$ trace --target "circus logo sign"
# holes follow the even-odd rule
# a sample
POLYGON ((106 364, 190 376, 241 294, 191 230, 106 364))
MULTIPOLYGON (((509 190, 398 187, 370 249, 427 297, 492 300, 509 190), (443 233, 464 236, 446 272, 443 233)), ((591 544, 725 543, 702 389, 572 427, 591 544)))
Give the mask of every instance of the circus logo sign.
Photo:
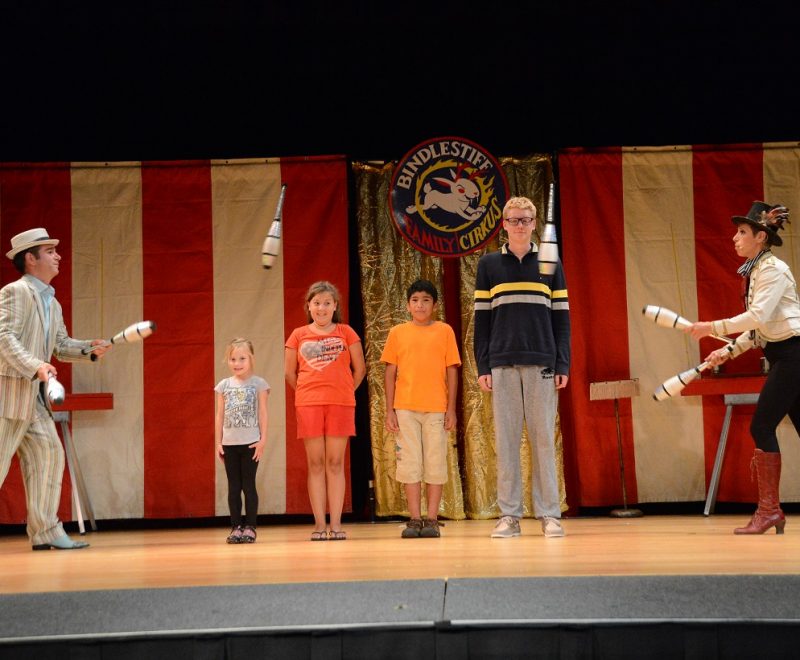
POLYGON ((508 185, 499 163, 489 152, 475 143, 460 137, 443 137, 429 140, 417 145, 404 156, 395 169, 390 186, 389 203, 393 221, 401 235, 418 250, 434 256, 453 257, 469 254, 483 247, 500 228, 502 221, 502 209, 508 197, 508 185))

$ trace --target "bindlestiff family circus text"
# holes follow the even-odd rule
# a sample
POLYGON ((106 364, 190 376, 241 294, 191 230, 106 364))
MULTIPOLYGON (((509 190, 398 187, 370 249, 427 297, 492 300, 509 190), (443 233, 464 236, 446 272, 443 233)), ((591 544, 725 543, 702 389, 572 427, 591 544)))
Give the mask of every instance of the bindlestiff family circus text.
POLYGON ((471 253, 483 247, 501 227, 503 207, 508 198, 508 184, 498 161, 480 145, 461 137, 442 137, 428 140, 414 147, 400 161, 395 169, 390 187, 389 200, 393 221, 401 235, 417 249, 427 254, 444 257, 455 257, 471 253))

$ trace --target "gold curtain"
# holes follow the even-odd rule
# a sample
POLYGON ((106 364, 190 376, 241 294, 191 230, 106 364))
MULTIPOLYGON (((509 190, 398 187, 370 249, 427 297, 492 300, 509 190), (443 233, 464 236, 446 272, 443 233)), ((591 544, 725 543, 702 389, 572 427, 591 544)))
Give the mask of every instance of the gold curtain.
MULTIPOLYGON (((362 295, 364 307, 364 342, 369 398, 371 436, 377 516, 409 515, 402 485, 394 479, 396 463, 394 435, 385 430, 384 367, 380 359, 389 330, 392 326, 409 320, 404 292, 415 279, 426 278, 435 284, 440 293, 439 316, 442 321, 447 317, 442 294, 442 259, 425 255, 411 247, 396 230, 391 218, 388 203, 389 188, 393 164, 377 167, 362 163, 353 163, 356 198, 356 211, 362 295)), ((451 432, 447 458, 448 480, 444 487, 439 515, 451 519, 465 518, 461 478, 459 472, 455 432, 451 432)), ((423 514, 426 505, 423 498, 423 514)))
MULTIPOLYGON (((355 185, 361 282, 365 323, 364 340, 370 408, 370 420, 377 516, 409 515, 402 485, 395 481, 394 436, 385 430, 384 370, 380 357, 389 329, 394 325, 408 320, 405 296, 406 287, 419 276, 431 280, 442 294, 442 263, 440 258, 425 255, 411 247, 396 230, 390 216, 388 197, 393 164, 378 166, 355 162, 353 168, 355 185)), ((476 266, 481 254, 499 248, 502 237, 493 240, 484 250, 460 259, 460 310, 444 310, 444 297, 440 295, 440 317, 461 313, 462 407, 459 420, 464 439, 463 476, 460 472, 455 433, 451 433, 448 451, 448 481, 444 489, 439 515, 452 519, 498 517, 499 511, 496 502, 496 466, 491 395, 482 393, 478 387, 473 352, 473 298, 476 266)), ((525 158, 508 158, 500 160, 512 195, 525 195, 533 200, 543 223, 545 215, 548 186, 553 179, 550 155, 533 155, 525 158)), ((557 418, 556 443, 562 510, 566 510, 560 425, 557 418)), ((524 435, 521 448, 524 483, 531 484, 531 448, 524 435)), ((532 515, 531 489, 525 488, 524 515, 532 515)))

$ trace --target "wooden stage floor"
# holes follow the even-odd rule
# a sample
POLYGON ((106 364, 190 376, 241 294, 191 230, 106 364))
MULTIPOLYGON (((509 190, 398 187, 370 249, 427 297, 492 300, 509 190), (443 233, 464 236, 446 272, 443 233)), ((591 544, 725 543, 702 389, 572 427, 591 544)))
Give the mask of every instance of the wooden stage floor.
POLYGON ((544 539, 537 520, 522 520, 522 537, 510 539, 489 539, 495 521, 447 521, 441 539, 400 539, 401 523, 346 524, 347 542, 309 542, 311 525, 260 526, 258 542, 252 545, 232 546, 225 544, 226 528, 131 531, 101 531, 86 534, 92 548, 79 551, 32 552, 25 536, 0 536, 1 594, 94 590, 392 580, 519 577, 800 574, 800 519, 789 517, 784 535, 734 536, 731 529, 747 522, 747 515, 649 516, 637 519, 579 518, 565 519, 566 538, 544 539))

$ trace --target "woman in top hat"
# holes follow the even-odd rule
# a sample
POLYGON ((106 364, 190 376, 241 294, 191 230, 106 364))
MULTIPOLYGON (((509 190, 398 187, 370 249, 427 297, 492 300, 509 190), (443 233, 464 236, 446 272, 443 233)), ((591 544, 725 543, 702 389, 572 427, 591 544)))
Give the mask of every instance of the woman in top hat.
POLYGON ((779 486, 781 466, 781 456, 776 434, 777 426, 787 413, 796 429, 800 432, 800 301, 795 280, 788 266, 771 252, 771 247, 783 245, 778 232, 788 220, 788 209, 780 205, 770 205, 763 202, 754 202, 747 216, 733 216, 732 221, 737 227, 733 240, 736 253, 747 260, 737 271, 745 280, 745 312, 731 318, 709 322, 696 322, 685 331, 697 339, 713 334, 724 335, 741 332, 733 344, 713 351, 706 359, 714 366, 733 358, 754 346, 761 347, 770 365, 770 370, 760 396, 750 428, 756 446, 751 465, 757 475, 758 487, 758 508, 747 526, 733 530, 737 534, 762 534, 774 526, 778 535, 784 532, 785 519, 779 503, 779 486))

